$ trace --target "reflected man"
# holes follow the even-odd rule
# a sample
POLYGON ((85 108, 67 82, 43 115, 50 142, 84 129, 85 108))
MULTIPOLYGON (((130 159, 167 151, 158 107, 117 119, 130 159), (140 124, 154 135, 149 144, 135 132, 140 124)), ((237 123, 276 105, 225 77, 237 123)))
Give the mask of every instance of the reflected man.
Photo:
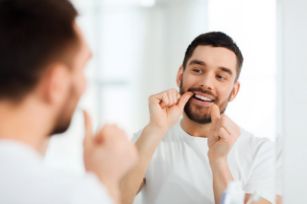
POLYGON ((222 199, 222 195, 231 181, 235 180, 240 181, 245 194, 245 203, 249 200, 252 194, 258 194, 261 199, 256 203, 272 203, 274 199, 274 144, 267 139, 255 137, 243 129, 225 114, 228 103, 235 99, 239 91, 240 85, 238 80, 243 62, 243 56, 238 46, 229 36, 221 32, 210 32, 197 36, 187 48, 182 65, 178 70, 177 81, 179 91, 172 89, 150 96, 149 103, 150 121, 136 137, 136 144, 140 157, 138 164, 125 178, 121 184, 123 196, 123 203, 132 203, 137 191, 142 190, 144 204, 165 204, 169 203, 184 204, 190 203, 197 204, 211 203, 220 204, 222 199))

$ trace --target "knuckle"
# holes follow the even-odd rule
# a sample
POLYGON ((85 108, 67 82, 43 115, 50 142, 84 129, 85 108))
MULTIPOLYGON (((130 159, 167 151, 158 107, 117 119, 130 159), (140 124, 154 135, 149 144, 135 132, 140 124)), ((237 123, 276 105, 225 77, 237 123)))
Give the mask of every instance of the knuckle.
POLYGON ((227 121, 227 117, 226 119, 225 116, 221 116, 220 120, 222 125, 225 125, 227 121))

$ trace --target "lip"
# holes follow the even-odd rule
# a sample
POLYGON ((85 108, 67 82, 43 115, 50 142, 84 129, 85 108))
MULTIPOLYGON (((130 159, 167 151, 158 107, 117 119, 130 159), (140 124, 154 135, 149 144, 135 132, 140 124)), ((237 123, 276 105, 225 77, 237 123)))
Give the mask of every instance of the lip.
POLYGON ((194 96, 193 94, 191 101, 191 102, 196 105, 204 107, 208 107, 215 103, 215 97, 213 95, 201 92, 202 91, 193 91, 194 96), (199 98, 196 98, 195 95, 198 95, 199 98), (203 99, 205 100, 200 100, 203 99), (202 99, 199 99, 200 98, 202 99))
POLYGON ((194 95, 198 95, 209 99, 213 101, 215 100, 215 97, 211 94, 204 93, 199 91, 194 91, 193 93, 194 95))
POLYGON ((199 106, 206 107, 210 107, 213 103, 214 105, 214 101, 210 102, 206 101, 202 101, 193 97, 191 100, 192 103, 199 106))

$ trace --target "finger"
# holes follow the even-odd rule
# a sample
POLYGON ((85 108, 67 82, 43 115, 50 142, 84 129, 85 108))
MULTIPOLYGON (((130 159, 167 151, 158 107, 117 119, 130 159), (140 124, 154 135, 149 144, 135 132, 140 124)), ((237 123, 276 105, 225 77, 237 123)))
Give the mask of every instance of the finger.
POLYGON ((183 94, 179 100, 178 105, 181 110, 185 109, 184 108, 184 107, 188 101, 193 95, 193 93, 191 92, 187 92, 183 94))
POLYGON ((169 107, 174 105, 177 104, 176 96, 177 92, 175 89, 171 89, 167 91, 166 91, 163 97, 162 98, 161 106, 164 108, 165 107, 169 107))
POLYGON ((226 140, 228 140, 230 136, 229 132, 223 127, 222 127, 218 129, 218 135, 221 139, 226 140))
POLYGON ((84 124, 84 145, 90 145, 92 143, 93 137, 92 122, 90 116, 87 111, 83 110, 84 124))
POLYGON ((176 93, 176 91, 172 90, 172 91, 168 93, 168 96, 170 100, 170 104, 169 105, 171 106, 177 104, 176 93))
POLYGON ((227 126, 227 129, 236 129, 238 127, 236 123, 229 118, 228 116, 224 115, 222 115, 224 123, 223 121, 223 123, 226 128, 227 126))
POLYGON ((116 135, 117 130, 117 126, 114 124, 104 124, 101 128, 97 134, 95 138, 95 141, 101 142, 106 141, 111 138, 111 134, 116 135))
POLYGON ((160 104, 162 108, 164 108, 168 106, 169 106, 170 100, 169 102, 169 98, 167 94, 168 93, 164 93, 161 98, 160 100, 160 104))
POLYGON ((111 141, 115 140, 119 138, 121 139, 125 139, 129 140, 129 138, 125 131, 117 126, 116 124, 105 124, 99 133, 99 137, 103 140, 106 140, 111 141))
POLYGON ((219 123, 218 121, 219 125, 217 126, 222 127, 223 127, 230 135, 233 129, 234 129, 234 125, 233 125, 231 120, 227 117, 224 115, 223 114, 220 118, 219 123))
POLYGON ((210 146, 218 141, 220 138, 217 136, 210 135, 209 137, 208 135, 208 145, 210 146))
POLYGON ((220 112, 219 107, 215 104, 211 105, 211 109, 210 107, 211 113, 210 113, 211 115, 211 119, 212 123, 215 123, 216 124, 219 120, 221 116, 220 117, 220 112))
POLYGON ((240 127, 228 117, 226 115, 222 115, 221 118, 221 127, 224 127, 227 132, 231 135, 235 137, 238 137, 240 134, 240 127))
POLYGON ((177 91, 176 96, 176 97, 177 103, 181 97, 181 96, 177 91))

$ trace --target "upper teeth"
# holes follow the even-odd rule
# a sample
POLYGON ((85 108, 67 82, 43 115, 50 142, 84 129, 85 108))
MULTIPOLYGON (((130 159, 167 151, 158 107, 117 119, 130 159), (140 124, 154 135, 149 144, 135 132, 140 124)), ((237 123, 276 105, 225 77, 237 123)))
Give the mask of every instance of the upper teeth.
POLYGON ((205 96, 197 95, 196 93, 195 97, 201 100, 210 102, 213 100, 205 96))

